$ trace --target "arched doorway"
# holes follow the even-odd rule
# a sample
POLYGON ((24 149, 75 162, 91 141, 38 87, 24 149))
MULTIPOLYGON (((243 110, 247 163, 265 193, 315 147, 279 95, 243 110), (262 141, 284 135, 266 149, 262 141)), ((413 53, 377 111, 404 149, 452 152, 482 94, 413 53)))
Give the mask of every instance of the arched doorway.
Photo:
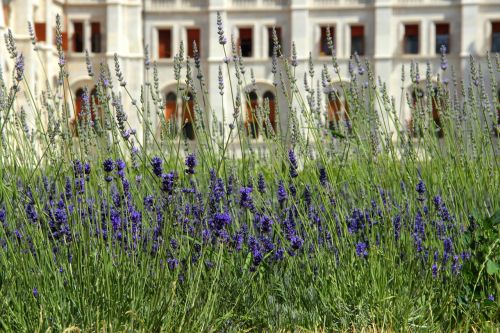
POLYGON ((444 131, 442 122, 440 116, 440 110, 442 110, 445 105, 443 100, 443 96, 441 96, 441 93, 438 87, 434 87, 433 91, 432 102, 432 117, 435 128, 436 134, 439 138, 443 138, 444 136, 444 131))
MULTIPOLYGON (((84 100, 85 96, 85 92, 83 88, 78 88, 75 93, 75 117, 80 121, 83 117, 84 100)), ((99 100, 97 92, 95 86, 91 91, 88 97, 88 105, 90 109, 91 118, 92 122, 96 120, 96 111, 99 107, 99 100)))
POLYGON ((182 113, 183 111, 182 124, 182 132, 184 137, 190 140, 195 140, 195 132, 194 123, 195 117, 194 102, 194 98, 192 92, 188 92, 183 98, 182 113))
POLYGON ((177 96, 175 92, 168 92, 165 96, 165 102, 166 100, 165 107, 165 118, 167 122, 171 121, 175 122, 176 118, 176 116, 177 96))
MULTIPOLYGON (((164 115, 166 123, 166 129, 171 136, 182 135, 182 137, 191 140, 195 140, 196 136, 195 123, 195 104, 194 95, 191 91, 186 91, 186 87, 182 86, 178 87, 177 84, 167 86, 164 90, 164 98, 165 102, 164 115)), ((161 124, 159 124, 158 131, 164 131, 161 124)))
POLYGON ((264 91, 264 93, 260 93, 254 86, 244 97, 245 102, 245 126, 247 134, 250 138, 257 139, 261 133, 266 136, 269 136, 276 131, 277 123, 277 114, 276 95, 271 89, 271 85, 267 84, 261 84, 260 91, 264 91), (269 119, 262 119, 263 115, 267 115, 269 119))
MULTIPOLYGON (((445 106, 445 98, 442 89, 441 91, 436 84, 427 95, 421 87, 412 87, 410 95, 410 104, 411 116, 408 124, 408 128, 413 137, 422 137, 424 133, 423 123, 417 124, 416 115, 426 113, 430 111, 429 125, 433 127, 431 128, 438 138, 444 138, 444 130, 440 112, 445 106), (429 110, 429 98, 430 100, 431 110, 429 110)), ((420 120, 426 122, 427 122, 427 118, 420 120)))
POLYGON ((348 115, 349 111, 349 105, 347 99, 340 90, 342 90, 340 86, 331 86, 326 94, 327 106, 327 125, 328 129, 334 132, 341 130, 341 125, 350 119, 348 115))
MULTIPOLYGON (((263 97, 265 104, 268 103, 269 111, 269 122, 272 128, 273 132, 277 131, 276 130, 276 101, 275 96, 273 92, 268 90, 263 95, 263 97)), ((268 124, 268 122, 265 122, 264 126, 266 134, 267 135, 269 136, 271 132, 271 129, 267 128, 268 124)))
POLYGON ((258 137, 258 122, 257 118, 258 98, 257 93, 253 90, 248 93, 247 110, 245 125, 248 135, 255 139, 258 137))
POLYGON ((426 107, 424 99, 425 94, 422 88, 418 87, 411 87, 411 92, 409 95, 410 114, 410 118, 407 124, 408 130, 412 137, 419 137, 423 136, 423 130, 421 126, 423 124, 418 124, 415 116, 417 112, 421 112, 422 108, 426 107))

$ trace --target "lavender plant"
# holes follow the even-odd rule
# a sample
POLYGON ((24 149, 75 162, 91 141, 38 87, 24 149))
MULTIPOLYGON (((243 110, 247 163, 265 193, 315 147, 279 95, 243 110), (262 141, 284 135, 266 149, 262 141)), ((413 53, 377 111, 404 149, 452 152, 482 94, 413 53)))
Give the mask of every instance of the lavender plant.
MULTIPOLYGON (((287 109, 275 108, 277 120, 285 113, 290 120, 271 127, 269 99, 255 110, 252 101, 254 74, 244 65, 241 53, 231 39, 231 52, 218 14, 218 39, 225 55, 218 70, 218 91, 207 91, 203 69, 197 55, 194 60, 196 77, 181 48, 175 59, 176 91, 182 95, 189 114, 194 115, 196 143, 188 143, 163 114, 158 71, 145 54, 146 77, 140 96, 134 98, 115 55, 115 80, 106 64, 94 69, 89 59, 85 64, 97 90, 92 98, 86 88, 81 115, 76 115, 75 98, 70 92, 59 17, 56 30, 60 75, 54 87, 49 82, 40 96, 34 96, 12 33, 6 34, 7 47, 15 68, 11 78, 0 77, 0 325, 1 331, 37 331, 75 329, 90 331, 200 331, 283 330, 344 330, 359 329, 420 331, 493 330, 500 325, 498 300, 500 296, 500 176, 497 125, 491 114, 500 106, 495 91, 499 58, 486 57, 488 72, 483 73, 477 59, 471 57, 470 72, 460 79, 443 53, 436 85, 428 63, 425 80, 420 78, 418 63, 412 63, 409 78, 403 68, 402 88, 408 97, 397 106, 384 84, 374 77, 371 65, 354 54, 346 71, 350 81, 346 83, 327 28, 331 60, 316 77, 312 57, 303 81, 307 95, 303 96, 295 73, 301 65, 294 46, 288 56, 276 37, 271 61, 276 96, 285 96, 287 109), (232 95, 232 117, 228 119, 211 107, 210 98, 221 98, 225 94, 232 95), (337 119, 329 117, 328 100, 344 96, 350 109, 337 119), (139 115, 142 128, 131 128, 126 103, 139 115), (246 118, 248 109, 256 115, 252 130, 267 134, 255 141, 246 118), (26 123, 26 109, 19 106, 22 97, 29 100, 35 123, 26 123), (415 116, 410 127, 399 116, 406 103, 415 116), (159 129, 152 127, 152 117, 158 117, 159 129), (436 109, 440 113, 439 124, 432 116, 436 109)), ((34 31, 30 27, 30 37, 36 46, 34 31)))

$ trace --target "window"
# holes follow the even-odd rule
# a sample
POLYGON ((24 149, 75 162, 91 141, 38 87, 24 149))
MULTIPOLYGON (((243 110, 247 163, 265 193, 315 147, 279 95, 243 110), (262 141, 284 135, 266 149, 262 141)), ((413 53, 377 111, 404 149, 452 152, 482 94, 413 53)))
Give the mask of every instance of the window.
POLYGON ((421 124, 417 124, 415 120, 413 115, 418 114, 422 109, 426 107, 424 100, 424 92, 421 88, 417 87, 411 87, 411 108, 412 115, 409 121, 408 126, 409 130, 413 137, 423 137, 423 131, 421 127, 421 124))
POLYGON ((161 58, 170 58, 172 57, 171 46, 171 30, 169 29, 159 29, 158 32, 158 52, 159 50, 158 57, 161 58))
POLYGON ((94 53, 98 53, 102 52, 101 39, 102 41, 100 23, 98 22, 92 22, 91 25, 91 52, 94 53))
POLYGON ((442 123, 440 117, 439 112, 443 107, 443 101, 440 95, 439 96, 439 91, 437 87, 435 87, 434 90, 434 94, 432 97, 432 114, 435 127, 437 136, 440 138, 444 138, 444 131, 442 125, 442 123))
POLYGON ((74 30, 72 39, 73 47, 73 52, 83 52, 84 50, 84 32, 83 23, 81 22, 74 22, 73 24, 74 30))
MULTIPOLYGON (((81 88, 76 91, 75 97, 76 95, 75 102, 75 112, 77 118, 78 116, 78 120, 82 118, 83 106, 83 100, 84 90, 81 88)), ((95 121, 96 116, 95 113, 95 109, 96 109, 98 104, 99 104, 96 88, 93 88, 90 94, 88 102, 90 107, 91 117, 92 121, 95 121)))
POLYGON ((332 131, 338 131, 340 127, 339 125, 341 120, 347 120, 348 118, 347 116, 349 109, 347 102, 336 92, 333 91, 328 94, 328 128, 332 131))
POLYGON ((274 93, 270 91, 266 91, 263 96, 264 101, 268 100, 269 106, 269 122, 273 130, 272 132, 267 126, 268 126, 267 120, 265 123, 265 127, 264 127, 266 135, 268 137, 271 133, 276 131, 276 124, 275 101, 275 97, 274 93))
POLYGON ((187 44, 188 55, 189 57, 194 58, 194 51, 193 42, 195 42, 198 50, 198 54, 200 54, 200 29, 198 28, 188 28, 187 31, 187 38, 188 46, 187 44))
POLYGON ((441 52, 441 48, 443 44, 446 49, 446 53, 450 53, 450 25, 447 23, 437 23, 436 26, 436 46, 435 44, 436 49, 435 50, 436 54, 440 54, 441 52))
MULTIPOLYGON (((327 32, 329 29, 331 38, 334 40, 335 29, 336 28, 332 27, 323 26, 322 28, 321 26, 320 48, 320 54, 321 56, 332 55, 332 53, 328 45, 327 32)), ((335 47, 335 42, 334 44, 334 49, 335 47)))
POLYGON ((10 4, 8 3, 3 2, 3 7, 4 21, 6 26, 9 26, 10 16, 10 4))
POLYGON ((404 47, 403 49, 405 54, 418 54, 419 52, 419 28, 418 24, 409 24, 405 25, 404 43, 404 47))
POLYGON ((494 52, 500 52, 500 22, 492 22, 492 40, 491 51, 494 52))
POLYGON ((173 92, 169 92, 166 96, 165 111, 165 115, 166 121, 175 120, 176 114, 177 99, 177 95, 173 92))
POLYGON ((194 121, 195 117, 194 108, 194 99, 192 94, 189 91, 187 94, 187 100, 184 100, 183 105, 183 117, 182 132, 184 137, 190 140, 195 140, 194 121))
POLYGON ((276 32, 276 33, 278 40, 279 45, 282 46, 282 34, 281 27, 268 27, 268 56, 271 57, 273 56, 274 49, 273 30, 273 28, 276 32))
POLYGON ((239 28, 239 43, 238 43, 241 48, 241 56, 244 57, 252 57, 253 51, 253 29, 251 28, 239 28))
MULTIPOLYGON (((85 120, 82 115, 84 104, 84 89, 80 88, 75 92, 75 116, 70 120, 70 124, 73 132, 75 136, 78 136, 78 122, 85 120)), ((96 115, 98 115, 98 120, 102 121, 103 116, 102 109, 99 105, 98 95, 95 86, 90 93, 88 100, 88 105, 90 109, 90 113, 92 122, 96 122, 96 115)))
POLYGON ((247 130, 247 133, 253 138, 257 138, 258 136, 258 123, 256 114, 258 106, 258 97, 255 91, 251 91, 248 95, 249 103, 247 101, 247 116, 245 125, 247 130))
POLYGON ((46 40, 46 23, 44 22, 36 22, 35 21, 34 26, 36 37, 36 39, 40 42, 45 42, 46 40))
POLYGON ((351 26, 351 54, 357 53, 359 55, 364 55, 365 53, 365 49, 364 30, 364 26, 360 25, 354 25, 356 26, 351 26))

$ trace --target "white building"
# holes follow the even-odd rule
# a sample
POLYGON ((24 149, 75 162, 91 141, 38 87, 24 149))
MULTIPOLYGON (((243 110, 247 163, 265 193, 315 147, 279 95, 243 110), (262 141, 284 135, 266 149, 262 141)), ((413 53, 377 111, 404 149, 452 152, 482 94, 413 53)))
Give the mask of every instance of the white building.
MULTIPOLYGON (((276 27, 285 54, 290 55, 291 43, 295 42, 298 60, 297 75, 299 86, 303 88, 302 79, 308 68, 308 59, 311 52, 315 67, 316 79, 320 80, 323 64, 332 64, 326 45, 326 28, 332 28, 336 55, 343 75, 347 75, 348 60, 355 51, 372 63, 375 76, 387 83, 390 92, 399 101, 401 97, 401 65, 409 66, 412 60, 420 62, 421 77, 425 77, 425 61, 431 61, 434 78, 439 71, 440 57, 439 48, 441 44, 447 44, 449 64, 460 71, 468 66, 469 55, 484 57, 487 51, 500 52, 500 0, 10 0, 3 0, 3 10, 0 14, 0 29, 4 34, 8 27, 13 31, 19 49, 27 59, 26 74, 34 88, 43 89, 45 74, 33 50, 27 28, 27 21, 34 22, 40 47, 39 53, 50 81, 57 81, 58 65, 54 38, 55 16, 57 12, 63 17, 64 43, 67 50, 67 57, 69 88, 75 96, 84 85, 91 90, 94 84, 87 72, 84 51, 89 50, 96 72, 100 61, 114 68, 113 53, 118 54, 127 85, 135 99, 139 99, 140 86, 145 76, 143 45, 149 46, 151 60, 158 63, 160 78, 160 89, 166 102, 166 117, 175 117, 180 124, 184 119, 180 99, 174 74, 174 57, 182 40, 189 56, 193 57, 192 42, 196 41, 200 51, 201 63, 211 100, 211 108, 220 120, 224 109, 226 120, 233 116, 232 97, 227 88, 223 99, 218 98, 218 72, 225 55, 218 41, 217 26, 217 12, 221 13, 225 34, 229 41, 232 34, 241 47, 246 68, 253 68, 258 89, 255 103, 262 104, 264 96, 272 100, 277 91, 273 85, 271 28, 276 27)), ((13 63, 2 45, 0 59, 4 72, 12 71, 13 63)), ((124 100, 131 122, 138 122, 129 100, 124 100)), ((286 124, 287 114, 282 112, 280 121, 286 124)), ((225 47, 230 57, 231 48, 229 42, 225 47)), ((344 107, 334 103, 330 106, 335 109, 344 107)), ((405 119, 410 120, 411 114, 406 110, 405 119)), ((187 126, 184 134, 190 135, 187 126)))

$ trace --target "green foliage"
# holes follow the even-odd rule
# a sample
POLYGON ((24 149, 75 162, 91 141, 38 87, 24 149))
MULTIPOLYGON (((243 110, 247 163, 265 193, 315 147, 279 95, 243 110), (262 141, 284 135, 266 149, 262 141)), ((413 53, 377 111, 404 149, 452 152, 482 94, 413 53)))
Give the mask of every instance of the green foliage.
MULTIPOLYGON (((221 78, 228 72, 227 82, 219 82, 220 91, 206 92, 203 69, 185 58, 181 47, 174 64, 177 93, 186 101, 192 98, 193 111, 187 102, 182 108, 196 114, 194 128, 196 142, 188 142, 165 117, 158 68, 145 61, 146 80, 138 97, 128 90, 116 56, 115 70, 119 85, 104 64, 93 75, 98 103, 93 100, 84 105, 82 117, 68 121, 75 112, 62 48, 59 44, 60 79, 54 87, 50 83, 42 96, 33 96, 28 75, 18 70, 9 82, 2 79, 0 86, 0 209, 7 212, 5 223, 0 226, 0 331, 63 331, 68 328, 90 331, 285 331, 306 330, 332 331, 365 329, 397 331, 462 331, 498 329, 500 288, 500 164, 498 137, 491 134, 492 115, 500 105, 495 92, 500 59, 483 59, 489 72, 477 73, 478 64, 471 58, 471 82, 457 80, 457 73, 443 70, 433 74, 429 64, 426 80, 418 81, 414 62, 409 77, 402 77, 403 95, 418 91, 416 100, 392 100, 385 86, 376 81, 369 65, 354 57, 351 62, 365 71, 351 71, 346 82, 336 58, 315 77, 314 64, 304 71, 306 90, 298 86, 298 70, 281 51, 276 53, 275 97, 284 99, 285 108, 276 108, 276 119, 288 119, 288 123, 278 123, 274 131, 268 122, 269 102, 255 110, 259 133, 269 132, 255 141, 247 130, 246 115, 252 76, 238 57, 220 67, 221 78), (281 224, 284 213, 276 195, 281 180, 288 192, 287 208, 294 210, 306 233, 319 229, 312 213, 319 212, 322 230, 331 230, 331 247, 320 245, 318 234, 308 240, 310 247, 286 254, 286 261, 272 262, 273 249, 257 266, 248 245, 240 254, 229 242, 209 246, 181 228, 193 215, 168 205, 180 203, 207 211, 211 187, 210 170, 226 185, 233 178, 234 193, 216 208, 232 216, 231 237, 245 223, 255 233, 254 213, 239 207, 239 188, 253 185, 253 205, 273 218, 278 244, 290 244, 281 224), (138 251, 111 232, 106 238, 94 229, 96 219, 111 231, 112 224, 105 204, 115 200, 114 190, 122 200, 129 199, 142 214, 143 228, 152 231, 160 219, 163 242, 156 253, 150 241, 138 251), (50 205, 55 208, 61 199, 74 238, 56 240, 50 225, 50 205), (151 157, 161 156, 164 172, 176 171, 176 192, 172 197, 162 191, 163 179, 152 174, 151 157), (355 208, 370 212, 374 222, 361 237, 349 231, 349 222, 355 208), (443 237, 429 231, 444 221, 461 269, 454 269, 451 257, 444 263, 443 237), (328 122, 327 99, 343 97, 350 107, 346 118, 328 122), (93 172, 84 178, 85 191, 77 194, 74 161, 88 162, 93 172), (128 179, 128 191, 121 176, 101 170, 106 159, 127 161, 124 179, 128 179), (234 115, 227 119, 226 112, 212 108, 209 100, 231 93, 234 115), (423 251, 416 250, 415 221, 419 213, 425 220, 426 236, 421 239, 423 251), (151 195, 167 207, 160 216, 146 208, 145 197, 151 195), (191 152, 197 155, 196 176, 185 172, 184 158, 191 152), (179 267, 168 267, 173 251, 168 237, 176 237, 179 267), (371 244, 366 259, 357 253, 356 246, 360 241, 371 244), (291 177, 290 149, 296 153, 298 177, 291 177), (266 195, 257 194, 257 181, 261 173, 268 187, 266 195), (403 232, 397 241, 393 218, 400 213, 403 232), (413 115, 413 127, 401 116, 407 103, 413 115), (190 260, 200 244, 204 245, 196 264, 190 260), (420 179, 425 181, 426 191, 420 194, 415 191, 420 179), (310 190, 314 209, 309 209, 304 192, 310 190), (135 129, 127 117, 137 116, 141 124, 135 129), (438 195, 446 205, 446 210, 433 204, 438 195), (30 208, 38 212, 38 224, 30 216, 30 208), (436 106, 441 117, 438 124, 433 118, 436 106), (133 112, 124 113, 123 105, 129 103, 133 112), (201 203, 189 190, 200 191, 201 203), (31 111, 21 109, 26 98, 31 111), (72 199, 67 198, 67 177, 72 199), (432 263, 440 271, 433 277, 432 263), (92 122, 92 111, 101 115, 92 122), (298 190, 295 198, 291 193, 291 186, 298 190), (320 184, 321 170, 326 184, 320 184)), ((12 55, 18 69, 20 58, 12 55)), ((121 217, 130 218, 128 209, 121 217)))

